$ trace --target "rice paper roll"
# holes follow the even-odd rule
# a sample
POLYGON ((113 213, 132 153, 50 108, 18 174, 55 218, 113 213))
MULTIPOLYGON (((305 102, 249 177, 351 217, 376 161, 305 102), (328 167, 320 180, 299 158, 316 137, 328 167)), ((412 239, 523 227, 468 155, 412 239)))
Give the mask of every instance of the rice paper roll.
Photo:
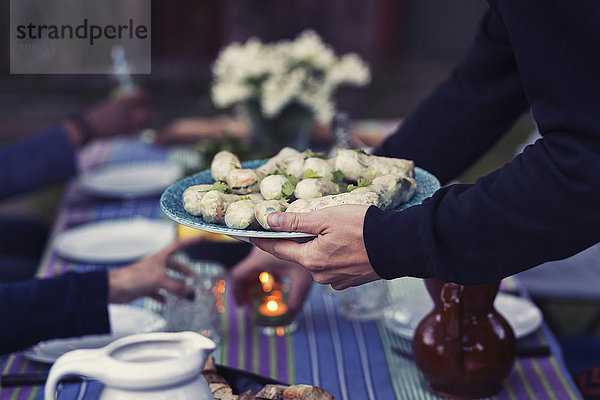
POLYGON ((303 178, 304 171, 305 157, 304 153, 297 153, 299 154, 283 159, 277 164, 279 173, 293 176, 299 180, 303 178))
POLYGON ((375 192, 370 191, 363 193, 358 193, 352 192, 326 196, 320 198, 304 199, 299 199, 291 203, 285 212, 295 212, 299 213, 316 211, 321 209, 335 206, 348 204, 367 205, 372 205, 379 206, 379 197, 375 192))
POLYGON ((227 209, 224 220, 226 225, 230 228, 237 229, 246 229, 255 227, 258 225, 255 217, 255 208, 256 204, 251 200, 240 200, 230 204, 227 209))
POLYGON ((266 200, 256 205, 255 210, 255 216, 256 220, 264 229, 271 230, 267 220, 268 215, 273 212, 284 212, 287 207, 287 203, 282 201, 274 200, 266 200))
POLYGON ((299 199, 308 198, 315 198, 339 192, 339 186, 331 181, 327 179, 319 178, 309 178, 301 181, 297 184, 294 192, 294 196, 299 199))
POLYGON ((333 180, 333 165, 327 160, 315 157, 312 157, 305 160, 303 168, 303 173, 308 170, 312 170, 313 171, 322 178, 328 179, 329 180, 333 180))
POLYGON ((263 177, 274 173, 279 172, 279 168, 277 164, 281 163, 285 159, 302 154, 298 151, 289 147, 285 147, 280 150, 278 154, 269 159, 266 163, 256 169, 257 173, 263 177))
POLYGON ((416 182, 413 178, 407 177, 401 177, 399 178, 392 175, 385 175, 374 179, 371 185, 355 189, 350 193, 361 193, 372 192, 376 193, 379 197, 380 202, 379 207, 384 210, 397 208, 401 204, 409 200, 414 194, 416 187, 416 182))
POLYGON ((412 177, 403 177, 398 181, 401 187, 399 197, 399 204, 405 203, 410 200, 413 196, 417 188, 417 184, 416 180, 412 177))
POLYGON ((250 169, 233 169, 229 171, 225 181, 234 194, 247 194, 259 191, 259 186, 260 180, 257 174, 254 170, 250 169))
POLYGON ((256 193, 251 193, 247 195, 240 196, 240 200, 241 198, 243 200, 248 199, 254 202, 254 203, 258 203, 264 201, 265 199, 262 195, 261 193, 255 192, 256 193))
POLYGON ((211 190, 212 185, 204 184, 202 185, 194 185, 189 187, 183 192, 182 197, 182 201, 185 211, 195 216, 201 216, 202 214, 200 203, 201 200, 207 192, 211 190))
POLYGON ((414 193, 414 187, 410 193, 410 194, 406 191, 410 189, 406 185, 409 179, 415 180, 411 178, 398 177, 391 175, 384 175, 374 179, 371 185, 370 185, 374 192, 378 194, 380 198, 380 208, 386 210, 395 208, 409 199, 414 193))
POLYGON ((226 181, 228 175, 231 170, 240 169, 242 168, 238 157, 234 154, 228 151, 224 150, 217 153, 214 157, 211 164, 211 175, 215 181, 226 181))
POLYGON ((398 177, 406 176, 409 177, 414 177, 414 162, 410 160, 375 156, 352 150, 340 150, 335 158, 335 168, 343 173, 345 179, 355 181, 361 178, 371 181, 377 177, 387 175, 392 175, 398 177))
POLYGON ((205 194, 200 201, 200 206, 203 218, 206 222, 218 224, 224 224, 226 211, 230 204, 231 204, 241 199, 238 195, 225 194, 217 190, 212 190, 205 194))
POLYGON ((261 195, 267 200, 278 200, 285 197, 282 191, 284 185, 290 183, 289 179, 282 175, 269 175, 262 179, 259 186, 261 195))

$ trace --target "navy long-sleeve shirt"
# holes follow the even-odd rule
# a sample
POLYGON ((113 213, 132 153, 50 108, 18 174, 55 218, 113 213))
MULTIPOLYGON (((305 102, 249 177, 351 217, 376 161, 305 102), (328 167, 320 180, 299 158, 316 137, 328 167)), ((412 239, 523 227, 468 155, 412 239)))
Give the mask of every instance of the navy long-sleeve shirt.
POLYGON ((0 199, 9 196, 28 191, 38 189, 48 184, 65 179, 75 174, 76 170, 75 159, 75 150, 65 131, 59 125, 31 137, 20 140, 0 148, 0 199))
MULTIPOLYGON (((15 283, 0 283, 0 354, 12 352, 51 338, 78 336, 85 334, 106 333, 110 330, 107 310, 108 278, 106 271, 83 273, 68 273, 54 278, 34 280, 15 283)), ((57 180, 67 178, 75 173, 75 152, 65 132, 59 126, 37 135, 0 148, 0 198, 34 189, 57 180)))
POLYGON ((564 0, 489 0, 491 9, 484 18, 473 45, 450 78, 440 85, 388 140, 377 149, 376 154, 413 159, 420 166, 437 175, 443 183, 457 176, 495 142, 522 112, 530 108, 542 138, 506 165, 472 184, 451 185, 440 190, 430 199, 401 213, 370 208, 365 218, 364 239, 371 264, 380 276, 388 279, 402 276, 433 277, 464 284, 476 284, 494 281, 550 260, 568 257, 600 241, 600 61, 600 28, 600 2, 593 0, 570 1, 564 0))
POLYGON ((0 283, 0 354, 9 353, 32 345, 42 340, 57 338, 80 336, 86 334, 105 333, 109 332, 107 301, 108 288, 106 270, 82 273, 70 272, 57 277, 12 283, 0 283))

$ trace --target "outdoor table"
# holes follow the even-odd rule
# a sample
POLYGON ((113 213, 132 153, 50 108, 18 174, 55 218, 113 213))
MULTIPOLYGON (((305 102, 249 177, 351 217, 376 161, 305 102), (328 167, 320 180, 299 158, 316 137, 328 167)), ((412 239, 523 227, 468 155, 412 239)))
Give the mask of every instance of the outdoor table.
MULTIPOLYGON (((299 326, 296 332, 279 337, 269 337, 259 334, 254 326, 251 314, 246 308, 236 307, 231 290, 226 297, 222 339, 215 356, 218 363, 268 376, 289 384, 302 383, 317 385, 329 391, 338 399, 437 399, 428 390, 425 382, 411 359, 399 356, 390 350, 394 347, 410 351, 410 341, 391 333, 381 321, 360 322, 347 319, 339 312, 335 295, 316 284, 298 317, 299 326)), ((69 270, 86 271, 109 266, 69 262, 59 257, 51 248, 52 238, 65 229, 85 222, 141 216, 149 218, 162 218, 157 198, 118 200, 97 200, 81 195, 74 180, 67 184, 39 270, 38 277, 47 277, 69 270)), ((563 363, 560 348, 550 330, 544 324, 536 332, 520 340, 518 344, 549 344, 552 356, 518 358, 496 399, 577 399, 581 398, 563 363)), ((118 139, 93 143, 81 153, 79 162, 83 170, 108 163, 143 159, 158 160, 174 156, 171 152, 135 140, 118 139)), ((0 358, 0 369, 3 374, 27 373, 47 371, 50 366, 27 360, 20 352, 0 358)), ((60 386, 58 399, 97 399, 102 385, 95 381, 84 381, 80 383, 65 383, 60 386)), ((0 388, 0 399, 43 399, 43 386, 24 386, 13 388, 0 388)), ((412 295, 416 282, 413 278, 403 278, 390 282, 391 301, 412 295)), ((525 295, 515 279, 507 279, 502 287, 525 295)), ((157 304, 153 300, 145 299, 132 303, 142 307, 154 308, 157 304)))

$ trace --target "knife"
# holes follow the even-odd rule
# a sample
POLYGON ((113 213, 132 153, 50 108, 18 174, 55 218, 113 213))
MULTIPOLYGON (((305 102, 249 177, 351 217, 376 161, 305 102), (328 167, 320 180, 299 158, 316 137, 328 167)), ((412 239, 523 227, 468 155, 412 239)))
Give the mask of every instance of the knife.
MULTIPOLYGON (((46 381, 48 376, 48 372, 42 372, 40 373, 10 374, 4 374, 0 376, 0 387, 12 387, 23 386, 44 385, 46 381)), ((86 378, 79 376, 68 376, 61 379, 61 383, 69 383, 80 382, 86 379, 86 378)))
MULTIPOLYGON (((547 357, 552 355, 551 349, 548 345, 544 344, 542 345, 522 346, 518 346, 516 350, 516 357, 547 357)), ((397 347, 392 346, 391 349, 393 353, 407 359, 413 359, 413 355, 412 352, 401 349, 397 347)))

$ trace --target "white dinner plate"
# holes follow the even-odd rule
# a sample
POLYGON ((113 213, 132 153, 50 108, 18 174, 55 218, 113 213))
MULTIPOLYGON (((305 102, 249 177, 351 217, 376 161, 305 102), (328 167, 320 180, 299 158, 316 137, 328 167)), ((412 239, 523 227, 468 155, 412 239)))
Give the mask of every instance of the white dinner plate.
POLYGON ((111 330, 111 334, 97 335, 88 335, 80 337, 61 339, 57 339, 41 342, 23 352, 24 356, 31 360, 46 363, 52 363, 63 354, 71 350, 87 348, 100 348, 119 338, 133 334, 160 331, 166 328, 166 321, 158 315, 150 311, 137 307, 127 305, 115 304, 110 304, 108 308, 111 330))
POLYGON ((58 254, 65 258, 75 261, 91 263, 113 263, 133 261, 160 250, 175 239, 175 227, 170 221, 162 220, 152 220, 144 218, 127 219, 92 222, 60 233, 54 240, 54 248, 58 254))
POLYGON ((181 167, 176 164, 168 162, 142 162, 128 163, 106 166, 84 173, 78 177, 79 187, 86 193, 96 196, 110 198, 132 198, 143 197, 160 194, 166 188, 182 176, 183 172, 181 167))
MULTIPOLYGON (((386 327, 396 334, 408 339, 412 339, 415 329, 424 316, 432 310, 433 306, 433 302, 429 296, 418 296, 395 302, 384 310, 383 316, 386 327)), ((523 337, 535 331, 541 324, 543 319, 542 314, 538 307, 530 301, 526 299, 512 295, 500 292, 496 297, 494 304, 498 312, 504 316, 512 328, 517 338, 523 337)))

